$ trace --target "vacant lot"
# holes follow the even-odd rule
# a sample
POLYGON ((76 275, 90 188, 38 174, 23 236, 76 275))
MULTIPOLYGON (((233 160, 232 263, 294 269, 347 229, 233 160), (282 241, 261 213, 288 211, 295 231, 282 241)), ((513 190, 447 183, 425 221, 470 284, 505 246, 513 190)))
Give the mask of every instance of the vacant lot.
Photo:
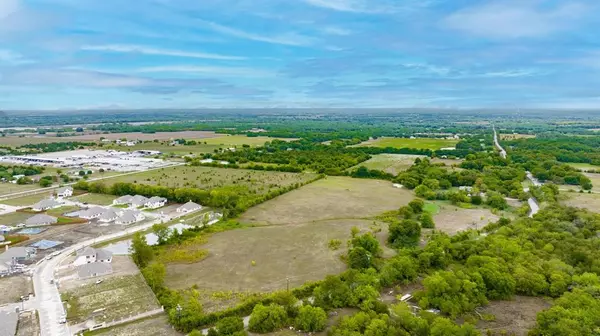
POLYGON ((405 138, 393 138, 383 137, 376 139, 367 141, 357 145, 357 147, 379 147, 384 148, 388 147, 397 148, 408 148, 425 149, 436 150, 453 147, 458 143, 458 140, 450 139, 422 138, 413 139, 405 138))
POLYGON ((3 214, 5 215, 0 215, 0 225, 16 226, 18 224, 22 223, 29 218, 33 216, 33 214, 21 212, 11 212, 13 213, 3 214))
POLYGON ((346 252, 345 241, 350 238, 350 232, 353 225, 367 231, 371 225, 373 220, 333 220, 304 224, 246 228, 218 233, 211 236, 202 247, 209 252, 208 257, 198 263, 168 265, 166 281, 168 287, 177 289, 188 288, 196 283, 200 289, 210 291, 263 292, 286 288, 288 278, 291 287, 298 286, 310 280, 319 280, 330 274, 336 274, 346 269, 346 265, 340 260, 340 255, 346 252), (332 251, 327 244, 332 239, 339 239, 344 242, 338 250, 332 251))
POLYGON ((525 134, 501 134, 499 135, 501 140, 507 140, 526 139, 535 138, 536 136, 537 135, 525 134))
POLYGON ((108 205, 112 204, 113 200, 116 199, 116 196, 110 195, 100 194, 88 193, 73 198, 73 200, 78 201, 84 203, 86 203, 98 205, 108 205))
POLYGON ((268 225, 303 223, 322 220, 339 219, 362 219, 376 216, 386 211, 397 209, 411 201, 414 197, 411 191, 392 187, 392 183, 387 181, 356 179, 345 177, 327 177, 296 190, 290 192, 252 208, 241 216, 240 221, 246 223, 268 225))
POLYGON ((537 313, 552 306, 546 299, 538 297, 515 296, 513 301, 492 301, 479 312, 483 314, 490 314, 495 317, 495 321, 479 321, 476 326, 480 330, 485 334, 486 329, 494 332, 494 335, 511 335, 524 336, 528 334, 528 330, 534 326, 536 322, 536 317, 537 313), (502 333, 503 330, 507 332, 502 333))
POLYGON ((25 311, 19 315, 18 328, 16 336, 24 336, 39 335, 40 329, 37 313, 36 311, 25 311))
POLYGON ((156 317, 140 320, 135 322, 106 329, 102 329, 92 332, 84 333, 85 336, 99 335, 114 336, 178 336, 182 335, 174 330, 168 323, 166 316, 161 315, 156 317))
POLYGON ((28 206, 33 205, 38 202, 51 196, 51 192, 49 191, 50 192, 45 192, 27 196, 17 198, 13 198, 5 200, 0 201, 0 203, 8 205, 17 206, 28 206))
POLYGON ((73 141, 66 138, 60 137, 44 137, 36 135, 34 136, 26 136, 22 137, 16 136, 12 136, 0 137, 0 145, 6 145, 14 147, 30 144, 50 143, 63 142, 68 142, 73 141))
POLYGON ((593 212, 600 213, 600 194, 593 194, 573 192, 563 192, 562 194, 566 196, 566 200, 562 201, 565 205, 579 208, 586 209, 593 212))
POLYGON ((63 298, 67 300, 67 317, 71 323, 78 323, 83 322, 92 317, 98 322, 110 321, 134 315, 158 308, 160 307, 153 293, 147 285, 140 273, 136 275, 122 276, 106 279, 100 284, 91 284, 79 287, 63 294, 63 298), (92 313, 99 309, 105 309, 100 312, 92 313))
POLYGON ((315 178, 317 174, 301 173, 293 173, 275 172, 206 167, 178 166, 149 171, 137 174, 133 174, 104 180, 102 182, 108 185, 119 182, 124 182, 173 187, 191 187, 203 189, 211 189, 224 186, 244 186, 248 187, 250 191, 260 194, 266 193, 270 190, 288 186, 297 183, 301 183, 315 178))
POLYGON ((401 172, 406 170, 412 166, 414 162, 417 158, 423 158, 426 156, 416 155, 392 154, 378 154, 380 155, 375 155, 370 159, 350 169, 354 169, 357 167, 363 166, 369 169, 373 169, 383 171, 395 175, 399 174, 401 172))
POLYGON ((128 140, 155 140, 186 139, 201 139, 222 136, 212 131, 182 131, 180 132, 167 132, 145 133, 134 132, 130 133, 89 134, 78 136, 61 138, 70 141, 78 141, 83 142, 100 140, 101 137, 106 139, 115 140, 126 138, 128 140))
POLYGON ((600 166, 593 165, 586 163, 567 163, 568 165, 580 170, 584 171, 593 170, 600 170, 600 166))
POLYGON ((41 187, 37 184, 20 185, 11 183, 0 183, 0 196, 5 195, 7 195, 20 192, 28 191, 36 189, 40 189, 41 187))
POLYGON ((492 214, 490 210, 481 208, 477 209, 466 209, 458 207, 445 203, 438 203, 439 207, 439 212, 433 216, 436 227, 436 229, 452 235, 468 229, 480 229, 490 222, 496 222, 501 217, 492 214))
POLYGON ((28 294, 33 292, 33 285, 30 277, 22 276, 12 276, 8 277, 0 278, 0 305, 19 302, 21 296, 27 296, 28 294))

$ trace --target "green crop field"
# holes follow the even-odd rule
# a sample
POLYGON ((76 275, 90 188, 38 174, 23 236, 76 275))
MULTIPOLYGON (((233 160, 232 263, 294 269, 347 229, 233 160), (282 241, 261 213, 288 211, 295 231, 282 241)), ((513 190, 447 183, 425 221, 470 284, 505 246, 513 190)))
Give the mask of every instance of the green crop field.
POLYGON ((273 189, 284 187, 314 179, 318 175, 309 173, 292 173, 265 171, 256 171, 250 170, 207 167, 181 166, 177 166, 107 179, 101 181, 106 185, 111 185, 118 182, 123 182, 172 187, 190 187, 204 189, 211 189, 224 186, 244 186, 248 187, 250 191, 259 194, 263 194, 268 192, 273 189))
POLYGON ((388 147, 397 148, 408 148, 423 149, 438 150, 444 148, 450 148, 455 146, 458 142, 458 140, 450 139, 426 138, 408 139, 410 138, 391 138, 384 137, 367 141, 354 146, 359 147, 379 147, 384 148, 388 147))

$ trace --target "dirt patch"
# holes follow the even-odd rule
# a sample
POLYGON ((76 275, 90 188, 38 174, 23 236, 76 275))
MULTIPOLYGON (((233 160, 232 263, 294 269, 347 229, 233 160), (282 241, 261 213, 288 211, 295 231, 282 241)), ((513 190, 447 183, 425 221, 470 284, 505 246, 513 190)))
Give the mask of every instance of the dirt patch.
POLYGON ((40 335, 40 329, 38 317, 36 311, 27 311, 22 313, 21 313, 19 317, 17 331, 16 336, 23 336, 40 335))
POLYGON ((328 177, 295 190, 252 208, 240 217, 240 222, 263 225, 272 225, 300 223, 329 219, 362 219, 376 216, 386 211, 395 210, 411 201, 414 197, 410 190, 394 188, 389 181, 356 179, 345 177, 328 177))
POLYGON ((551 303, 547 301, 543 298, 535 297, 515 296, 513 301, 491 301, 489 305, 480 310, 480 313, 494 315, 495 321, 479 321, 476 327, 485 333, 488 330, 492 331, 492 335, 527 335, 528 331, 535 325, 537 313, 550 307, 551 303))
POLYGON ((434 216, 434 220, 436 227, 436 229, 452 235, 464 230, 473 229, 480 229, 491 222, 496 222, 500 217, 491 213, 491 211, 487 209, 465 209, 451 205, 445 204, 440 206, 440 212, 434 216))
POLYGON ((30 293, 33 293, 33 286, 32 281, 30 277, 22 276, 12 276, 8 277, 0 278, 0 305, 19 302, 21 296, 26 296, 30 293))
POLYGON ((177 336, 184 335, 174 330, 168 323, 166 316, 160 316, 152 318, 140 320, 135 322, 103 330, 99 330, 88 334, 90 335, 123 336, 177 336))

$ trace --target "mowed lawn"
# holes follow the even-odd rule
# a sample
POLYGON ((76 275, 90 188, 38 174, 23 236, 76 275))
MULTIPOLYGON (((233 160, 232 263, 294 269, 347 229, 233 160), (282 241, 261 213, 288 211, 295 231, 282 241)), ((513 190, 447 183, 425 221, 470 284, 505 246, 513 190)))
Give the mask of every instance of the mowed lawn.
POLYGON ((367 141, 354 146, 359 147, 379 147, 384 148, 388 147, 397 148, 408 148, 423 149, 438 150, 444 148, 448 148, 455 147, 459 140, 449 139, 425 138, 418 138, 414 139, 404 138, 395 138, 384 137, 367 141))
POLYGON ((0 183, 0 196, 7 195, 15 193, 23 192, 38 189, 42 188, 37 184, 20 185, 12 183, 0 183))
POLYGON ((73 200, 79 201, 79 202, 92 204, 99 205, 111 205, 114 199, 116 199, 116 196, 110 195, 90 193, 88 193, 73 198, 73 200))
POLYGON ((183 166, 176 166, 134 174, 107 179, 101 181, 106 185, 111 185, 118 182, 123 182, 172 187, 187 187, 205 189, 211 189, 224 186, 247 186, 249 190, 258 194, 263 194, 275 189, 292 185, 296 183, 301 183, 313 179, 318 175, 307 173, 292 173, 265 171, 261 171, 207 167, 183 166))
POLYGON ((46 192, 17 198, 13 198, 5 200, 0 201, 0 204, 3 204, 15 206, 29 206, 33 205, 41 200, 49 198, 52 194, 53 193, 49 190, 46 194, 46 192))
POLYGON ((240 222, 244 223, 264 225, 272 225, 304 223, 322 220, 337 219, 361 219, 374 217, 386 211, 395 210, 411 201, 414 197, 410 190, 394 188, 391 182, 379 180, 356 179, 345 177, 327 177, 263 203, 250 209, 240 217, 240 222))
POLYGON ((27 213, 21 212, 11 212, 13 213, 3 214, 5 215, 0 215, 0 225, 15 226, 22 223, 26 220, 34 215, 34 214, 27 213))

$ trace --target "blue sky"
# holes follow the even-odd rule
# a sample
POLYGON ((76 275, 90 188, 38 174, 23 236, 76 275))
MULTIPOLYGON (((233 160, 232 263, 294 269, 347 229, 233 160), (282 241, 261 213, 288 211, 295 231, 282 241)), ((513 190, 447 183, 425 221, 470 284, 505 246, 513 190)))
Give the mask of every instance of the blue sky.
POLYGON ((594 0, 204 0, 0 0, 0 109, 174 108, 219 107, 513 107, 600 108, 600 1, 594 0))

